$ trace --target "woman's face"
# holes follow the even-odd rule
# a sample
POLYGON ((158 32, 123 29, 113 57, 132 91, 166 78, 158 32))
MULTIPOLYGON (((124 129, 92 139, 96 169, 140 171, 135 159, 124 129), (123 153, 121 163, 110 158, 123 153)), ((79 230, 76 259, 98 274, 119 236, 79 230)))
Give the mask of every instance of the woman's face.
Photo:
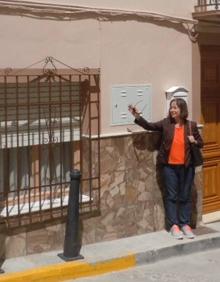
POLYGON ((180 118, 180 109, 177 105, 175 101, 173 101, 170 106, 170 109, 169 109, 171 117, 175 119, 175 120, 180 118))

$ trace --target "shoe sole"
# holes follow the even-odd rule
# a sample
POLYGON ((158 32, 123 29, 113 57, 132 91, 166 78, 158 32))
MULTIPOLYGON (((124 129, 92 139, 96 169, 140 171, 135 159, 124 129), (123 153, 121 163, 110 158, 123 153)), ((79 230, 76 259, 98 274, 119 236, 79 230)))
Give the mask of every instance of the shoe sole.
POLYGON ((195 239, 195 236, 193 235, 189 236, 191 235, 185 235, 184 234, 185 238, 190 239, 195 239))
POLYGON ((183 235, 175 235, 171 233, 170 235, 175 239, 182 240, 183 239, 183 235))
POLYGON ((173 236, 174 239, 179 240, 183 240, 183 237, 177 237, 173 236))

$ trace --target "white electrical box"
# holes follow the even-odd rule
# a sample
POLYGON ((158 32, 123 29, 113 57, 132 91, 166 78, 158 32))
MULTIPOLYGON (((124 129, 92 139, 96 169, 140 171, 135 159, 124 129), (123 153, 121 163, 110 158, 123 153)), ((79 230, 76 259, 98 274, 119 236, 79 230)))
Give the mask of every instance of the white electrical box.
POLYGON ((152 114, 152 85, 118 85, 112 87, 112 125, 120 125, 133 124, 134 118, 132 114, 128 110, 129 103, 135 106, 142 112, 142 116, 147 120, 151 120, 152 114))

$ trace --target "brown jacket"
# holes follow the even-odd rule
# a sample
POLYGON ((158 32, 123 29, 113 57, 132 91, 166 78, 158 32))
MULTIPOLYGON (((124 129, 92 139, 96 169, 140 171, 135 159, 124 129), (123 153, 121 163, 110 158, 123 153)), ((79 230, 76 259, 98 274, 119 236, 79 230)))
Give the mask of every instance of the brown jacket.
MULTIPOLYGON (((174 135, 175 123, 175 121, 169 117, 164 119, 157 122, 149 122, 144 119, 145 118, 140 117, 139 119, 135 119, 135 123, 147 130, 155 131, 159 131, 162 135, 160 147, 157 159, 158 160, 158 164, 167 164, 172 143, 174 135)), ((184 123, 185 128, 184 132, 185 146, 185 164, 187 167, 190 163, 191 165, 190 143, 187 136, 190 135, 190 130, 189 123, 191 126, 191 130, 192 134, 197 142, 197 146, 201 149, 203 145, 203 141, 199 133, 196 122, 186 120, 185 125, 184 123)))

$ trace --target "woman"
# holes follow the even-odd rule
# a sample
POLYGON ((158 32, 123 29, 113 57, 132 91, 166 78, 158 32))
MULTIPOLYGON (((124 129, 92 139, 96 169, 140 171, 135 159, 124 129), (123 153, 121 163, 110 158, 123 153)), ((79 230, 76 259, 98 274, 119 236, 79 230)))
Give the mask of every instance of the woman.
POLYGON ((195 143, 200 149, 203 145, 203 142, 198 130, 196 122, 187 121, 188 113, 187 104, 183 99, 179 98, 171 100, 168 117, 160 121, 153 123, 146 121, 140 114, 137 108, 130 105, 129 110, 135 118, 135 123, 147 130, 156 131, 160 131, 162 134, 162 138, 158 156, 158 164, 162 164, 162 171, 165 190, 165 206, 167 223, 169 224, 171 235, 177 239, 183 239, 183 234, 188 238, 192 239, 195 237, 190 226, 191 213, 192 211, 191 202, 192 192, 191 194, 192 185, 195 173, 195 169, 192 163, 190 151, 190 143, 195 143))

